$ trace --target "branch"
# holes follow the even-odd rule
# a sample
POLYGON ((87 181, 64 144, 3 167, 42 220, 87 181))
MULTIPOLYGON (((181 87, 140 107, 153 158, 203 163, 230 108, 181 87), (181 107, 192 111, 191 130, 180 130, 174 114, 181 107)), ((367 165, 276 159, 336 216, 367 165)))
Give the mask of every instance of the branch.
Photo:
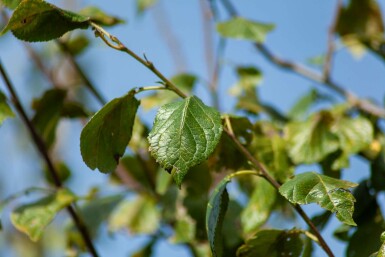
MULTIPOLYGON (((54 183, 57 188, 61 188, 63 186, 57 171, 50 157, 45 143, 36 130, 34 126, 28 117, 24 109, 21 104, 13 85, 10 80, 0 60, 0 72, 7 88, 11 96, 12 101, 23 122, 27 128, 33 140, 36 147, 40 153, 44 160, 53 179, 54 183)), ((86 246, 93 257, 99 257, 93 244, 87 228, 82 220, 75 210, 75 208, 73 205, 69 205, 67 209, 75 225, 79 231, 84 241, 86 246)))
POLYGON ((67 56, 71 64, 79 75, 85 84, 85 85, 94 95, 97 99, 101 105, 103 105, 107 102, 104 98, 93 85, 82 69, 76 61, 74 56, 71 52, 66 43, 60 40, 56 40, 56 42, 61 49, 67 56))
POLYGON ((327 52, 323 69, 323 79, 324 77, 326 81, 330 80, 330 74, 332 66, 332 60, 335 49, 334 36, 335 32, 336 34, 336 29, 338 21, 342 11, 343 5, 343 0, 337 0, 337 4, 334 18, 332 23, 329 29, 328 35, 327 52))
POLYGON ((268 48, 260 43, 254 43, 255 47, 269 60, 273 63, 283 68, 291 71, 305 78, 309 79, 318 83, 334 91, 340 95, 348 101, 351 105, 356 107, 367 113, 371 114, 378 117, 385 118, 385 109, 378 106, 367 100, 358 98, 355 94, 347 90, 330 79, 325 79, 322 75, 315 72, 309 69, 297 64, 280 58, 272 54, 268 48))
POLYGON ((112 35, 106 31, 98 25, 90 21, 90 25, 91 25, 95 31, 95 35, 100 37, 108 46, 116 50, 121 51, 126 53, 132 57, 143 65, 148 69, 153 72, 156 76, 164 82, 164 86, 169 89, 173 91, 181 97, 186 99, 187 95, 184 93, 175 85, 162 74, 146 57, 142 58, 135 53, 124 45, 118 38, 112 35))

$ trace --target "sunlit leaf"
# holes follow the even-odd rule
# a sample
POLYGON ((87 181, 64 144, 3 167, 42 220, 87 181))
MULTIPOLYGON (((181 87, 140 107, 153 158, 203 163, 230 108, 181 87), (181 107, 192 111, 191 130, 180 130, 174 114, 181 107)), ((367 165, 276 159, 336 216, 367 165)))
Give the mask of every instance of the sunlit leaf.
POLYGON ((184 215, 184 216, 179 218, 176 222, 174 232, 175 230, 173 237, 171 238, 172 242, 177 243, 188 243, 193 241, 195 237, 196 229, 196 224, 194 220, 189 216, 188 215, 184 215))
POLYGON ((22 40, 35 42, 36 41, 48 41, 60 37, 67 32, 76 29, 86 29, 89 25, 89 18, 69 11, 64 10, 42 0, 23 0, 17 7, 14 12, 7 25, 0 33, 2 35, 11 30, 16 37, 22 40))
POLYGON ((57 213, 66 207, 73 202, 77 198, 74 194, 69 191, 65 189, 60 189, 54 194, 50 196, 44 198, 38 201, 33 203, 20 206, 11 213, 11 221, 14 226, 20 231, 28 235, 33 242, 39 240, 46 226, 53 220, 57 213))
POLYGON ((156 4, 157 0, 136 0, 137 13, 142 14, 143 12, 151 7, 156 4))
POLYGON ((308 121, 291 123, 286 127, 286 131, 289 147, 289 155, 295 163, 313 163, 318 162, 325 158, 329 154, 337 150, 339 146, 339 141, 337 136, 331 132, 331 127, 333 124, 333 118, 330 113, 325 111, 313 115, 308 121))
POLYGON ((98 168, 101 172, 106 173, 114 171, 119 161, 120 157, 124 154, 126 147, 130 140, 131 136, 137 109, 139 105, 139 101, 135 98, 133 94, 130 93, 122 97, 114 99, 108 103, 92 117, 82 131, 80 141, 81 154, 85 163, 92 169, 98 168))
POLYGON ((124 23, 124 20, 121 19, 117 17, 106 14, 105 12, 97 7, 93 6, 88 6, 80 11, 79 14, 90 18, 91 21, 101 25, 104 26, 112 26, 118 24, 124 23))
POLYGON ((297 175, 292 179, 283 184, 280 188, 279 191, 283 196, 291 202, 297 204, 304 204, 317 203, 323 208, 337 214, 337 218, 342 222, 349 225, 355 226, 357 224, 353 221, 352 217, 354 210, 354 205, 355 199, 348 189, 357 186, 357 184, 351 182, 332 178, 313 172, 308 172, 297 175))
POLYGON ((214 257, 221 257, 223 252, 222 239, 222 227, 224 219, 228 206, 229 198, 226 187, 231 180, 229 177, 226 177, 216 186, 210 198, 209 202, 207 206, 206 217, 206 228, 211 249, 212 253, 214 257))
POLYGON ((265 38, 268 33, 274 29, 274 24, 270 24, 257 22, 245 19, 241 17, 236 17, 224 22, 222 22, 217 24, 217 30, 221 36, 229 38, 240 39, 255 41, 260 43, 264 42, 265 38))
POLYGON ((11 108, 10 107, 7 102, 7 99, 5 95, 0 91, 0 125, 8 118, 14 117, 15 115, 11 108))
POLYGON ((135 199, 131 200, 127 200, 121 203, 110 218, 109 221, 109 229, 112 231, 123 229, 127 229, 133 234, 149 234, 154 233, 157 229, 159 225, 160 221, 160 210, 157 208, 155 200, 152 198, 144 195, 140 195, 135 199))
POLYGON ((277 230, 262 230, 257 232, 254 236, 247 240, 245 244, 238 249, 237 253, 237 257, 276 257, 285 256, 300 257, 303 250, 303 242, 300 236, 302 232, 295 230, 289 230, 285 231, 277 230))
POLYGON ((247 205, 243 210, 241 218, 241 222, 245 235, 253 232, 266 222, 270 215, 273 207, 275 203, 277 195, 276 189, 272 186, 265 180, 259 177, 256 182, 254 191, 251 196, 247 205))
POLYGON ((241 66, 236 68, 237 74, 239 79, 237 83, 230 89, 230 93, 235 96, 238 96, 248 92, 249 91, 254 91, 256 86, 259 85, 262 79, 262 73, 256 68, 252 66, 241 66))
POLYGON ((194 96, 178 102, 166 104, 159 109, 155 119, 154 125, 148 137, 151 154, 160 164, 163 168, 172 173, 176 183, 180 186, 184 177, 190 168, 200 163, 207 158, 214 150, 220 138, 222 130, 220 115, 216 109, 207 106, 198 98, 194 96))

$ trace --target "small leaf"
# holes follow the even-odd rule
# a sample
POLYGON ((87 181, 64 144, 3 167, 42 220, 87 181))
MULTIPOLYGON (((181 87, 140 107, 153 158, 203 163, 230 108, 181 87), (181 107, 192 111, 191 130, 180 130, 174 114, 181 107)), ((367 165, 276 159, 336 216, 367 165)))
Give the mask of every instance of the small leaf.
POLYGON ((230 20, 223 22, 217 24, 217 30, 221 36, 229 38, 251 40, 260 43, 264 42, 267 33, 268 33, 274 29, 274 24, 262 23, 249 20, 239 17, 237 17, 230 20))
POLYGON ((130 93, 120 98, 116 98, 108 103, 92 117, 82 131, 80 141, 81 152, 84 162, 92 169, 98 168, 101 172, 106 173, 114 171, 119 161, 119 158, 123 155, 132 135, 132 130, 136 114, 136 112, 140 102, 136 99, 132 93, 130 93))
POLYGON ((0 0, 0 3, 7 7, 8 8, 13 10, 14 9, 18 6, 21 1, 22 0, 0 0))
POLYGON ((157 0, 136 0, 137 11, 140 15, 141 14, 146 10, 153 6, 155 3, 156 5, 157 0))
POLYGON ((356 184, 351 182, 332 178, 312 172, 308 172, 297 175, 292 179, 283 184, 280 188, 279 191, 283 196, 291 202, 297 204, 304 204, 317 203, 323 208, 337 214, 337 218, 342 222, 349 225, 355 226, 357 224, 353 221, 352 217, 354 210, 354 204, 355 200, 352 194, 347 189, 358 186, 356 184))
POLYGON ((0 36, 4 34, 9 30, 11 30, 15 36, 19 39, 32 42, 41 41, 48 41, 60 37, 67 32, 76 29, 86 29, 89 25, 89 18, 69 11, 64 10, 42 0, 23 0, 16 8, 6 27, 0 32, 0 36))
POLYGON ((84 16, 89 17, 91 21, 101 25, 104 26, 112 26, 118 24, 124 23, 124 20, 121 19, 117 17, 108 15, 102 10, 97 7, 93 6, 89 6, 81 10, 79 13, 84 16))
POLYGON ((44 198, 36 202, 31 204, 23 205, 19 207, 11 213, 11 221, 16 228, 20 231, 28 235, 31 240, 35 242, 40 239, 44 229, 54 218, 57 213, 72 203, 76 198, 74 194, 69 191, 65 189, 60 189, 53 195, 44 198))
POLYGON ((173 236, 171 239, 173 243, 187 243, 191 242, 195 239, 196 229, 196 223, 189 215, 185 215, 178 219, 177 219, 174 230, 175 231, 173 236))
POLYGON ((329 154, 335 151, 339 148, 339 144, 338 137, 331 131, 331 127, 333 124, 333 118, 329 112, 323 111, 314 115, 307 121, 290 123, 286 128, 286 134, 288 139, 289 149, 289 154, 293 161, 298 164, 303 163, 309 164, 321 161, 323 159, 329 154))
POLYGON ((10 107, 7 102, 7 99, 5 95, 0 91, 0 125, 8 118, 14 117, 15 115, 11 108, 10 107))
POLYGON ((126 228, 133 234, 150 234, 155 232, 159 226, 160 222, 160 211, 157 207, 154 199, 148 196, 143 195, 139 195, 136 199, 122 202, 117 208, 112 215, 109 220, 109 231, 115 231, 126 228))
POLYGON ((222 227, 224 219, 228 206, 229 198, 226 187, 231 180, 229 176, 227 176, 216 186, 210 198, 209 202, 207 206, 206 217, 206 228, 211 249, 213 257, 221 257, 223 252, 222 241, 222 227))
POLYGON ((237 74, 239 78, 239 81, 230 89, 230 93, 233 95, 237 96, 241 95, 250 91, 254 91, 256 86, 259 85, 262 80, 262 75, 261 71, 256 68, 252 66, 239 66, 241 67, 237 67, 237 74))
POLYGON ((286 231, 276 230, 261 230, 256 233, 253 237, 247 240, 245 244, 240 247, 237 252, 237 257, 278 257, 283 256, 300 257, 303 250, 303 242, 300 236, 302 232, 297 230, 290 230, 286 231))
POLYGON ((148 137, 150 145, 150 151, 152 155, 163 168, 172 173, 176 183, 180 186, 184 177, 190 168, 204 161, 214 150, 220 138, 222 132, 222 128, 220 114, 213 108, 206 106, 199 98, 192 96, 178 102, 167 104, 161 107, 158 112, 155 119, 154 125, 148 137))
POLYGON ((308 92, 299 98, 296 103, 292 106, 288 113, 288 116, 292 119, 299 120, 306 117, 306 116, 309 112, 311 107, 315 104, 321 100, 331 100, 326 96, 321 94, 321 93, 314 89, 313 89, 308 92))
POLYGON ((256 181, 255 187, 248 204, 243 210, 241 217, 241 223, 245 234, 250 234, 248 233, 253 232, 257 229, 267 221, 269 217, 273 207, 276 201, 277 195, 275 188, 272 186, 265 180, 259 177, 256 181))
POLYGON ((90 40, 84 35, 82 34, 70 39, 69 41, 65 43, 68 49, 71 53, 73 55, 78 55, 82 53, 90 44, 90 40))

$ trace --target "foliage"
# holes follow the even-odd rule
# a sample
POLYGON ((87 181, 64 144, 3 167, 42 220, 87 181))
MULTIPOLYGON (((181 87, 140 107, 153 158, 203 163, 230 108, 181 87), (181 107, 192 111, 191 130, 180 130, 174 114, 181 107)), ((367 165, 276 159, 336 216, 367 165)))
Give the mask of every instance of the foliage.
MULTIPOLYGON (((0 0, 11 16, 0 35, 11 31, 16 38, 27 42, 54 41, 64 55, 57 54, 69 62, 59 68, 66 75, 73 75, 65 65, 71 64, 76 76, 103 106, 92 115, 87 111, 90 107, 74 85, 59 86, 51 74, 55 69, 47 72, 43 64, 44 56, 29 48, 37 65, 47 76, 54 87, 45 91, 40 98, 34 100, 26 112, 1 62, 0 70, 7 89, 6 93, 0 92, 0 125, 19 114, 44 162, 44 181, 49 195, 37 200, 11 207, 11 223, 40 247, 47 227, 62 210, 67 209, 72 222, 64 228, 59 228, 66 242, 68 256, 78 256, 87 251, 94 257, 98 256, 94 244, 106 223, 110 234, 126 231, 131 235, 148 235, 148 242, 132 256, 154 256, 154 246, 164 238, 187 247, 193 256, 237 257, 272 256, 312 256, 314 242, 329 256, 334 256, 322 235, 322 229, 333 214, 342 224, 335 229, 334 237, 347 242, 346 256, 385 256, 384 236, 385 223, 378 200, 379 194, 385 190, 385 137, 383 129, 384 108, 366 99, 361 99, 333 82, 328 71, 334 49, 330 40, 328 53, 316 63, 325 69, 322 75, 274 56, 264 45, 267 36, 275 28, 274 24, 255 21, 238 15, 230 1, 223 1, 223 7, 231 16, 223 22, 218 14, 220 1, 209 1, 208 10, 213 13, 220 49, 226 41, 235 39, 248 41, 273 63, 320 83, 344 97, 346 101, 337 103, 332 95, 313 89, 298 99, 288 111, 283 112, 262 101, 258 91, 264 72, 252 65, 237 65, 233 67, 238 81, 232 85, 230 92, 236 103, 234 114, 219 113, 218 82, 222 65, 219 58, 213 80, 207 83, 214 101, 212 107, 205 103, 197 88, 206 82, 198 75, 183 72, 169 78, 145 56, 141 57, 104 29, 125 23, 122 19, 108 14, 101 8, 89 6, 78 12, 65 10, 43 0, 24 0, 20 1, 0 0), (105 102, 75 58, 91 46, 88 36, 77 29, 93 29, 96 38, 111 48, 131 57, 155 75, 159 80, 155 86, 128 87, 124 95, 105 102), (68 180, 72 174, 68 164, 56 156, 55 145, 60 139, 59 125, 65 118, 86 123, 80 135, 80 150, 84 163, 92 170, 97 169, 108 176, 110 184, 90 189, 86 196, 79 196, 68 189, 68 180), (350 164, 350 160, 358 156, 370 164, 370 177, 358 183, 342 180, 341 175, 350 164), (317 203, 325 212, 310 219, 300 206, 317 203), (302 218, 309 227, 283 229, 273 219, 286 220, 285 228, 292 225, 296 218, 302 218), (151 127, 141 109, 158 108, 151 127), (320 172, 298 170, 308 164, 319 168, 320 172), (143 91, 155 91, 140 96, 143 91)), ((331 28, 331 41, 336 34, 351 50, 353 41, 384 59, 384 31, 381 13, 376 0, 350 0, 346 6, 338 5, 334 24, 331 28)), ((138 0, 136 4, 137 12, 142 15, 161 2, 153 0, 138 0)), ((11 202, 22 198, 23 194, 15 194, 1 202, 1 210, 11 202)))

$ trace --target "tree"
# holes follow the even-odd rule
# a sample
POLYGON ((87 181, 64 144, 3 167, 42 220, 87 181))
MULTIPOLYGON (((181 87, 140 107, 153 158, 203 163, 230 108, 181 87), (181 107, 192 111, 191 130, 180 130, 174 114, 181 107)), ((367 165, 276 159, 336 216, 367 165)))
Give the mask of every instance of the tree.
MULTIPOLYGON (((265 38, 276 26, 244 17, 230 1, 201 1, 202 10, 205 14, 207 64, 211 78, 207 81, 191 73, 183 72, 167 77, 161 68, 161 60, 153 60, 132 50, 117 36, 105 29, 125 22, 95 7, 87 7, 78 12, 67 10, 42 0, 2 1, 6 23, 0 35, 10 32, 18 39, 29 42, 51 41, 40 45, 55 46, 55 60, 43 49, 24 44, 37 69, 44 74, 51 85, 28 109, 16 91, 14 78, 10 77, 4 64, 0 63, 0 72, 5 86, 0 96, 0 123, 11 117, 21 120, 43 162, 44 186, 27 188, 4 199, 1 206, 11 210, 10 220, 16 230, 27 235, 37 256, 50 255, 41 238, 49 232, 49 224, 62 212, 67 212, 71 224, 59 223, 58 232, 65 237, 67 256, 80 256, 84 251, 95 257, 100 255, 95 239, 102 234, 100 228, 106 223, 111 234, 125 229, 134 235, 147 234, 145 245, 131 256, 152 256, 156 243, 165 238, 185 246, 192 256, 312 256, 317 249, 327 256, 335 256, 330 241, 341 240, 347 244, 346 256, 385 256, 384 236, 385 224, 379 201, 385 187, 385 140, 383 124, 385 109, 374 101, 359 96, 333 80, 331 73, 337 40, 354 53, 365 51, 384 59, 384 29, 379 3, 371 0, 352 0, 345 4, 338 0, 333 21, 328 32, 328 46, 325 54, 311 60, 318 68, 314 70, 276 56, 265 44, 265 38), (238 81, 230 90, 237 104, 233 113, 219 112, 224 102, 218 97, 221 71, 228 65, 223 62, 226 44, 234 39, 245 40, 275 66, 307 78, 329 90, 313 89, 298 100, 289 111, 282 111, 263 101, 258 94, 262 71, 253 65, 238 65, 234 68, 238 81), (159 81, 154 85, 129 87, 126 93, 107 102, 80 63, 78 58, 89 46, 88 34, 82 30, 93 30, 95 39, 146 68, 159 81), (55 151, 55 146, 62 136, 58 131, 59 122, 68 119, 86 124, 79 135, 80 152, 84 163, 91 169, 108 175, 110 185, 87 189, 87 194, 78 194, 68 184, 69 176, 77 176, 55 151), (341 179, 352 158, 363 158, 370 166, 370 175, 361 181, 349 181, 341 179), (334 238, 326 238, 322 231, 333 216, 341 223, 334 228, 334 238), (217 41, 217 51, 212 59, 210 27, 213 22, 220 37, 217 41), (83 87, 103 106, 92 114, 83 87), (324 210, 311 217, 301 206, 314 203, 324 210), (197 92, 198 81, 208 89, 212 107, 197 92), (157 109, 153 124, 149 125, 141 108, 157 109), (305 165, 313 165, 304 172, 295 172, 305 165), (343 97, 344 101, 336 101, 335 96, 343 97), (303 223, 299 228, 298 219, 303 223)), ((159 18, 176 62, 182 67, 184 62, 165 16, 159 18)), ((136 2, 140 15, 157 3, 149 0, 136 2)), ((10 232, 7 227, 5 233, 11 238, 24 238, 17 232, 10 232)), ((11 240, 16 250, 18 240, 11 240)))

